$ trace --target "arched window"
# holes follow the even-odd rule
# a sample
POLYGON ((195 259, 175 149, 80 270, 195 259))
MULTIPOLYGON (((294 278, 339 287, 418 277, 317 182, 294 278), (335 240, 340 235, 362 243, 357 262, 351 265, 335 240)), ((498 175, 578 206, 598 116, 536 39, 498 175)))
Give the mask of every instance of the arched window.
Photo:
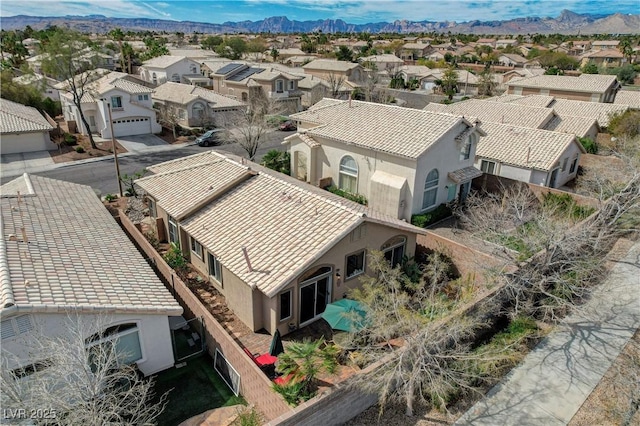
POLYGON ((204 118, 205 114, 205 109, 204 105, 200 102, 195 102, 192 108, 193 116, 193 117, 199 119, 204 118))
POLYGON ((351 193, 355 194, 357 193, 357 189, 358 167, 356 161, 350 156, 346 156, 342 158, 340 163, 339 176, 339 185, 340 189, 344 190, 351 193))
POLYGON ((439 182, 439 174, 437 169, 432 169, 429 173, 426 178, 424 188, 422 207, 423 210, 432 207, 436 204, 437 197, 437 193, 439 182))
POLYGON ((402 262, 402 259, 405 253, 406 237, 402 236, 397 236, 392 238, 386 242, 382 245, 381 250, 389 263, 394 267, 402 262))
POLYGON ((195 64, 191 64, 190 68, 191 74, 195 74, 199 73, 197 71, 197 66, 195 64))

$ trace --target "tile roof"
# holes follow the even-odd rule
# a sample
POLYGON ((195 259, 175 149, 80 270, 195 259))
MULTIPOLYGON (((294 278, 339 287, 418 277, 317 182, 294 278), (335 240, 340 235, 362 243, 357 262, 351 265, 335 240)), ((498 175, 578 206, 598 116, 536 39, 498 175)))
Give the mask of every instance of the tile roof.
POLYGON ((448 173, 448 177, 457 184, 467 182, 472 180, 477 177, 481 176, 483 173, 479 170, 472 166, 467 167, 453 171, 448 173))
POLYGON ((241 102, 229 97, 207 89, 197 86, 172 82, 167 82, 155 88, 152 97, 155 100, 168 101, 184 105, 196 99, 202 99, 211 104, 212 108, 237 108, 245 105, 241 102))
MULTIPOLYGON (((409 158, 418 158, 446 133, 460 123, 465 121, 463 117, 400 107, 359 101, 343 101, 323 99, 307 111, 291 115, 291 119, 318 125, 305 131, 310 136, 332 139, 345 143, 409 158)), ((466 125, 473 126, 467 120, 466 125)))
MULTIPOLYGON (((239 181, 181 222, 182 228, 216 256, 225 267, 247 284, 272 297, 318 258, 332 247, 358 225, 367 221, 397 228, 406 232, 421 233, 425 231, 398 219, 389 217, 288 176, 274 172, 256 164, 248 163, 255 173, 243 181, 239 181), (241 247, 246 247, 253 271, 249 271, 241 247)), ((191 169, 175 170, 176 163, 153 167, 168 170, 175 182, 184 180, 178 175, 192 173, 191 169)), ((228 170, 221 168, 204 173, 218 180, 227 179, 228 170)), ((189 196, 198 196, 199 189, 190 184, 184 185, 174 184, 189 196)), ((228 156, 226 160, 228 164, 237 168, 239 173, 246 173, 247 168, 228 156)), ((195 160, 182 159, 183 164, 202 160, 207 157, 198 153, 195 160)), ((219 154, 212 154, 208 161, 223 157, 219 154)), ((197 168, 207 169, 207 163, 201 164, 197 168)), ((159 200, 158 205, 164 207, 159 200)))
POLYGON ((607 127, 609 123, 611 115, 624 112, 629 109, 627 105, 582 101, 562 99, 556 98, 554 103, 549 106, 561 117, 568 116, 595 118, 601 127, 607 127))
POLYGON ((459 115, 476 117, 482 122, 489 122, 518 125, 523 127, 540 128, 553 118, 553 111, 550 109, 505 103, 474 99, 468 100, 447 105, 443 108, 440 104, 428 104, 424 109, 429 111, 434 110, 459 115))
POLYGON ((640 91, 622 90, 617 92, 614 102, 614 104, 619 105, 627 105, 635 109, 640 109, 640 91))
POLYGON ((583 137, 587 136, 590 130, 595 125, 598 129, 598 123, 596 119, 587 117, 555 116, 544 128, 544 130, 574 134, 579 137, 583 137))
POLYGON ((18 133, 39 132, 51 130, 54 128, 37 109, 4 99, 0 99, 0 134, 13 133, 18 133))
POLYGON ((239 165, 220 155, 216 160, 213 155, 199 157, 203 162, 186 166, 180 169, 168 170, 158 174, 136 180, 136 184, 156 199, 159 205, 170 215, 178 219, 182 218, 185 214, 218 194, 219 191, 242 180, 247 178, 250 174, 248 167, 239 165))
POLYGON ((475 154, 479 157, 495 160, 499 162, 525 168, 550 171, 563 153, 571 143, 576 143, 584 151, 574 135, 543 130, 493 123, 483 123, 482 128, 488 135, 481 138, 475 154))
POLYGON ((186 59, 186 60, 194 62, 194 61, 184 56, 163 55, 148 60, 142 63, 142 67, 155 68, 166 68, 179 62, 186 59))
POLYGON ((521 96, 519 99, 515 98, 510 101, 510 103, 521 105, 532 106, 537 107, 541 107, 545 108, 550 106, 549 105, 556 99, 552 96, 546 95, 531 95, 527 96, 521 96))
POLYGON ((517 80, 512 80, 506 83, 507 86, 523 87, 530 88, 540 88, 554 90, 575 91, 593 93, 603 93, 618 81, 615 75, 597 75, 583 74, 578 77, 550 75, 543 75, 517 80))
POLYGON ((87 186, 26 174, 0 187, 0 208, 1 214, 0 235, 0 277, 2 310, 12 309, 13 304, 19 311, 32 312, 61 312, 70 308, 92 312, 103 309, 119 312, 143 312, 181 315, 182 309, 97 197, 93 189, 87 186), (21 227, 25 227, 27 242, 22 239, 21 227), (21 199, 17 197, 17 190, 21 190, 21 199))
POLYGON ((338 71, 342 72, 350 70, 360 66, 359 64, 345 61, 332 60, 320 59, 316 59, 307 64, 302 66, 303 69, 331 71, 338 71))

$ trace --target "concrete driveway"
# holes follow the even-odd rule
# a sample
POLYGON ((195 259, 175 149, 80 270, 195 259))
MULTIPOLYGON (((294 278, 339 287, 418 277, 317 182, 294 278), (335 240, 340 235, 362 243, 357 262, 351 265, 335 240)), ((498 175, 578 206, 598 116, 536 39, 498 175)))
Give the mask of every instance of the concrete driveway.
POLYGON ((48 151, 37 151, 33 152, 12 154, 6 154, 0 155, 0 172, 1 176, 15 176, 26 172, 29 173, 37 170, 41 170, 53 167, 55 163, 50 156, 48 151))
POLYGON ((118 137, 117 139, 120 144, 127 149, 128 152, 135 153, 156 152, 160 150, 164 147, 169 150, 176 148, 159 137, 152 134, 147 134, 145 135, 141 135, 118 137))

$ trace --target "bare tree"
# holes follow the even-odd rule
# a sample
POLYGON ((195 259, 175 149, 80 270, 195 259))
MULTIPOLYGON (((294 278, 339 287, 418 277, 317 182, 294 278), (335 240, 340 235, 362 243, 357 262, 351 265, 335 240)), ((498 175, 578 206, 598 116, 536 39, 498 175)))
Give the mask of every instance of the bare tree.
POLYGON ((65 324, 65 334, 53 337, 42 330, 33 331, 28 343, 33 362, 31 366, 10 370, 9 366, 16 361, 4 348, 2 354, 2 371, 0 377, 0 392, 3 409, 9 409, 50 410, 48 424, 81 425, 125 424, 130 425, 153 424, 164 408, 168 394, 155 399, 153 379, 142 378, 134 366, 125 364, 127 354, 118 349, 118 339, 111 339, 105 333, 110 321, 100 317, 69 316, 65 324))
POLYGON ((155 106, 158 112, 160 122, 164 125, 172 129, 173 138, 177 139, 176 128, 181 120, 180 114, 177 108, 171 105, 167 105, 157 104, 155 106))
POLYGON ((343 86, 346 80, 346 78, 343 74, 339 74, 332 72, 327 76, 326 80, 329 85, 330 96, 335 99, 339 99, 344 90, 343 86))

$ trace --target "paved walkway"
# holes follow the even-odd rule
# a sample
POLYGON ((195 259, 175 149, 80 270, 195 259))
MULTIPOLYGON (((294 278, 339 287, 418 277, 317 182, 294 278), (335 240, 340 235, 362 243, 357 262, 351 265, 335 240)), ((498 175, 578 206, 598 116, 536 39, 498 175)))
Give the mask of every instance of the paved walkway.
POLYGON ((457 421, 455 425, 493 425, 543 426, 566 425, 580 408, 626 344, 640 326, 640 243, 636 243, 622 260, 617 262, 607 280, 594 294, 592 299, 584 308, 567 318, 565 324, 542 341, 503 381, 489 392, 486 398, 475 405, 457 421))

